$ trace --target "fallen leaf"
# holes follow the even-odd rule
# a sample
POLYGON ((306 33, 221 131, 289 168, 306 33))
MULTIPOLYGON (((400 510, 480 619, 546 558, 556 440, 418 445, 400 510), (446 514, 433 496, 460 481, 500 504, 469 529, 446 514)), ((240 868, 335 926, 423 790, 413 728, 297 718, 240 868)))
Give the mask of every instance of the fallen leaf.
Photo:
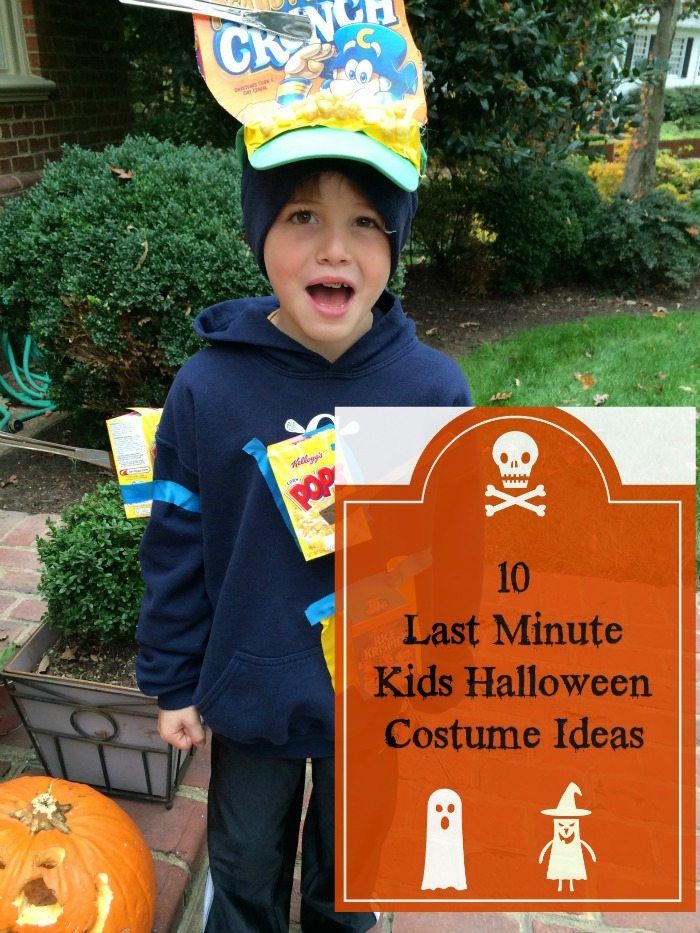
POLYGON ((516 387, 521 387, 521 380, 517 377, 515 377, 515 383, 516 387))
POLYGON ((655 310, 651 312, 651 316, 657 318, 661 318, 667 316, 667 309, 661 306, 658 306, 655 310))
POLYGON ((145 262, 148 255, 149 249, 149 245, 147 240, 143 240, 141 244, 143 251, 141 255, 137 261, 134 267, 134 271, 138 271, 142 267, 145 262))
POLYGON ((480 322, 476 321, 469 321, 465 322, 461 322, 458 326, 461 328, 475 328, 480 326, 480 322))
POLYGON ((13 474, 5 480, 0 481, 0 488, 4 488, 9 485, 15 485, 18 483, 18 479, 17 475, 13 474))
POLYGON ((75 651, 71 647, 67 647, 60 655, 59 658, 62 660, 75 660, 76 656, 75 651))
POLYGON ((426 336, 431 336, 437 333, 439 328, 435 327, 429 328, 431 329, 426 330, 426 336))
POLYGON ((695 392, 695 390, 692 386, 679 385, 678 388, 684 392, 693 393, 695 392))
POLYGON ((643 385, 640 383, 636 383, 634 387, 634 388, 638 389, 642 391, 647 391, 647 387, 643 385))
POLYGON ((609 398, 609 396, 606 392, 602 394, 597 394, 593 396, 593 401, 595 406, 600 406, 605 404, 609 398))
POLYGON ((561 402, 562 405, 570 405, 574 404, 576 400, 574 399, 568 398, 570 399, 566 399, 561 402))
POLYGON ((596 383, 596 381, 592 374, 588 373, 575 373, 575 378, 579 381, 581 385, 584 390, 588 390, 593 387, 596 383))
POLYGON ((94 662, 98 662, 99 658, 99 656, 95 654, 91 654, 90 657, 90 659, 94 662))
POLYGON ((696 225, 693 225, 685 229, 691 236, 698 236, 700 233, 700 226, 696 225))
POLYGON ((664 380, 668 378, 668 373, 659 371, 661 372, 656 372, 656 378, 660 380, 664 380))
POLYGON ((503 401, 512 397, 512 393, 508 392, 498 392, 490 397, 489 401, 503 401))
POLYGON ((593 354, 589 351, 586 351, 584 355, 585 355, 586 358, 591 359, 593 358, 593 354))
POLYGON ((659 384, 660 385, 655 386, 655 391, 658 393, 662 393, 664 392, 664 388, 663 385, 659 384))
POLYGON ((42 658, 37 667, 37 673, 41 674, 47 671, 50 665, 50 659, 48 654, 45 654, 42 658))
POLYGON ((112 173, 118 178, 124 180, 128 180, 132 179, 134 174, 133 171, 124 169, 119 167, 109 166, 112 173))

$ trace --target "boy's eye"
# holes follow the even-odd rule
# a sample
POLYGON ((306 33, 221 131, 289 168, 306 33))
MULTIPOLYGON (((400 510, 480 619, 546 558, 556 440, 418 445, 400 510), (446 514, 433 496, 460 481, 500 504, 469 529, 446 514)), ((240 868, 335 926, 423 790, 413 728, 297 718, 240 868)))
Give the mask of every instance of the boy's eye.
POLYGON ((375 219, 371 217, 367 216, 359 216, 355 222, 357 226, 371 228, 381 228, 381 224, 375 219))
POLYGON ((289 219, 294 223, 299 224, 308 224, 313 222, 313 215, 311 211, 307 210, 295 210, 289 219))

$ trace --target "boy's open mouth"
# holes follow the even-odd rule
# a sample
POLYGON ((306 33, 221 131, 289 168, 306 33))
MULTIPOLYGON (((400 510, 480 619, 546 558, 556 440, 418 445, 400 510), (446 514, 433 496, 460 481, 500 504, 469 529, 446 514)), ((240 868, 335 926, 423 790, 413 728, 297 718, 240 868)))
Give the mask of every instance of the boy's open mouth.
POLYGON ((307 286, 306 290, 318 307, 332 311, 339 311, 345 308, 353 296, 355 291, 353 287, 345 282, 327 282, 323 283, 317 283, 307 286))

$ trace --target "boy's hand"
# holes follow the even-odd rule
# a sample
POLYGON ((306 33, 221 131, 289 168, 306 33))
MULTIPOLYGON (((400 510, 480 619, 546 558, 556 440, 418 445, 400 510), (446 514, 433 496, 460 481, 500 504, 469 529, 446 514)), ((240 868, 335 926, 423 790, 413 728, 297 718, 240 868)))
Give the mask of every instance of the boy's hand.
POLYGON ((194 705, 180 710, 160 710, 158 717, 158 731, 163 740, 181 750, 189 750, 192 746, 203 747, 206 743, 206 737, 200 714, 194 705))

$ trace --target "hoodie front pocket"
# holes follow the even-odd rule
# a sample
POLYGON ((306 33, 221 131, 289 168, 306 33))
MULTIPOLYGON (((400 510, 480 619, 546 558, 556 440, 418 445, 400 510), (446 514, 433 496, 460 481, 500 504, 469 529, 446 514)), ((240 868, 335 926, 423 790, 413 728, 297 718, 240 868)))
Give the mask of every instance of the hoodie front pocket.
POLYGON ((333 739, 333 694, 321 647, 315 647, 278 658, 263 658, 237 650, 222 674, 210 689, 194 702, 212 731, 240 742, 266 741, 279 745, 308 734, 321 735, 333 739))

